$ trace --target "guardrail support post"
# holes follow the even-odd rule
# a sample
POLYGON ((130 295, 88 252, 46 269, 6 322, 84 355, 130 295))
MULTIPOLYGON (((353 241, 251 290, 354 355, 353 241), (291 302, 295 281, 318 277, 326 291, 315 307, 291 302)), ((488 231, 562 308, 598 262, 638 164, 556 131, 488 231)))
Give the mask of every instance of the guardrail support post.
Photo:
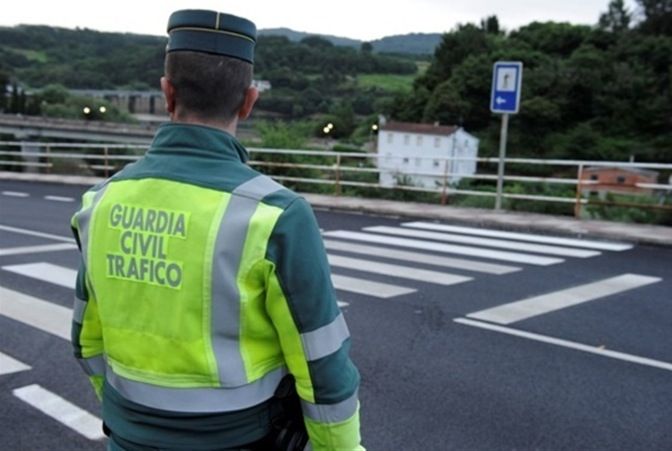
POLYGON ((106 145, 104 148, 104 164, 105 168, 104 170, 105 178, 108 178, 109 176, 108 161, 108 148, 106 145))
POLYGON ((497 192, 495 208, 498 211, 502 209, 503 186, 504 176, 504 168, 506 156, 506 149, 508 130, 509 114, 503 114, 502 116, 500 140, 499 159, 498 169, 497 188, 497 192))
POLYGON ((338 197, 341 193, 340 176, 340 174, 341 156, 342 155, 338 154, 336 159, 335 178, 335 193, 338 197))
POLYGON ((46 168, 46 173, 49 174, 51 173, 51 169, 52 165, 50 159, 50 146, 48 145, 45 146, 46 160, 47 165, 46 168))
POLYGON ((582 182, 583 164, 579 164, 578 169, 577 177, 576 196, 576 200, 574 210, 574 214, 575 218, 580 218, 581 212, 582 187, 582 182))
POLYGON ((443 184, 441 198, 441 205, 446 205, 447 201, 447 190, 448 168, 448 159, 444 159, 444 165, 443 184))

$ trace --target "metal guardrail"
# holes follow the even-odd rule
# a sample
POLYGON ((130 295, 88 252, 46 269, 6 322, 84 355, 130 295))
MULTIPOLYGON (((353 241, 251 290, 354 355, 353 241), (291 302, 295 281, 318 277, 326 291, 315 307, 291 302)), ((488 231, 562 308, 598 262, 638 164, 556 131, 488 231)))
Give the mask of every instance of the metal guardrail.
MULTIPOLYGON (((431 177, 435 183, 435 187, 415 186, 408 184, 382 185, 379 180, 352 180, 352 174, 374 178, 382 173, 394 174, 380 167, 379 159, 391 157, 361 152, 337 152, 328 150, 267 149, 250 147, 249 151, 252 157, 249 164, 271 174, 277 181, 319 185, 331 185, 336 195, 342 194, 344 188, 366 188, 436 194, 444 205, 453 196, 497 197, 497 192, 473 189, 457 189, 453 182, 456 178, 496 182, 498 177, 495 172, 468 174, 452 171, 453 164, 460 161, 475 162, 482 168, 499 163, 499 158, 440 158, 412 157, 416 163, 430 160, 439 165, 440 171, 414 170, 406 169, 395 174, 402 177, 431 177), (293 169, 312 173, 307 176, 281 173, 293 169), (300 162, 292 161, 298 157, 317 160, 300 162)), ((562 168, 555 171, 552 176, 536 176, 516 174, 504 174, 503 182, 518 182, 524 184, 575 186, 571 196, 556 196, 522 193, 502 193, 504 199, 570 204, 574 205, 574 215, 580 216, 582 207, 589 204, 672 210, 672 205, 662 202, 658 204, 622 203, 585 198, 584 191, 611 190, 618 191, 624 189, 662 192, 666 196, 672 195, 672 175, 670 184, 637 182, 633 184, 609 186, 583 177, 586 167, 599 167, 603 168, 661 170, 672 174, 672 164, 661 163, 517 158, 506 158, 506 169, 520 165, 527 165, 562 168)), ((138 160, 146 150, 146 145, 124 144, 54 143, 16 141, 0 141, 0 169, 22 167, 29 171, 60 172, 75 175, 72 171, 93 171, 104 177, 108 177, 129 162, 138 160)))

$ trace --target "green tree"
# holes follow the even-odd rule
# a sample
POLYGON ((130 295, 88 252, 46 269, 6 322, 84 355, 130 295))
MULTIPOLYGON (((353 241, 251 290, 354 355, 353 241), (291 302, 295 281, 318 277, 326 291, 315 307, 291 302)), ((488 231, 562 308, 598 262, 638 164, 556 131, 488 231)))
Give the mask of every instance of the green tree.
POLYGON ((638 28, 645 33, 672 36, 672 0, 636 0, 644 17, 638 28))
POLYGON ((628 29, 632 19, 632 15, 628 9, 626 8, 623 0, 611 0, 608 6, 608 10, 600 16, 598 24, 600 28, 617 33, 628 29))
POLYGON ((496 15, 493 15, 481 20, 481 29, 487 33, 492 34, 496 34, 494 35, 500 34, 500 26, 498 18, 496 15))

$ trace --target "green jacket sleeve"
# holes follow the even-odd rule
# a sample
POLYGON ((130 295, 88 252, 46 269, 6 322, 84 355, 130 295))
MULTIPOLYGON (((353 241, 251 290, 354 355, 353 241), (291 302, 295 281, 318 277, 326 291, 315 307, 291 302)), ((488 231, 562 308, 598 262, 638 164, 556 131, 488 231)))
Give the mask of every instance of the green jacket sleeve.
POLYGON ((359 373, 349 357, 350 337, 343 315, 337 305, 325 251, 316 220, 308 203, 300 198, 293 201, 280 216, 269 241, 267 259, 273 264, 268 279, 267 309, 277 330, 288 367, 295 378, 297 391, 300 396, 304 418, 313 450, 362 450, 360 435, 358 389, 359 385, 359 373))
MULTIPOLYGON (((105 371, 104 350, 102 331, 96 300, 88 280, 86 269, 86 255, 82 254, 76 280, 74 305, 71 332, 71 340, 75 357, 89 378, 100 400, 105 371)), ((71 219, 71 226, 81 252, 83 248, 82 243, 83 235, 80 229, 79 215, 87 209, 83 208, 71 219)))

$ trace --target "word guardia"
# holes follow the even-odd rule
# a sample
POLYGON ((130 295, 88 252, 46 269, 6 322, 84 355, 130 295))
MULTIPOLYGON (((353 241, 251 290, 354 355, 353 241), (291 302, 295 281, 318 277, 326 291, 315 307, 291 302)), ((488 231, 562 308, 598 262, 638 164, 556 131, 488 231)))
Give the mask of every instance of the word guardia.
POLYGON ((186 239, 189 213, 184 212, 140 207, 117 203, 111 207, 108 222, 108 227, 121 231, 118 242, 120 253, 111 252, 106 255, 108 277, 139 282, 176 289, 180 289, 183 277, 183 266, 182 262, 169 259, 168 246, 170 239, 175 238, 186 239))

